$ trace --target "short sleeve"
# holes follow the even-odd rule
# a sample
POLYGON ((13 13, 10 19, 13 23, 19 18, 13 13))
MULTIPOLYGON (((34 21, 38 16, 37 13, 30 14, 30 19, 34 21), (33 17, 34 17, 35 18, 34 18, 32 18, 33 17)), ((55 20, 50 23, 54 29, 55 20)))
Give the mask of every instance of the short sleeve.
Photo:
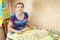
POLYGON ((25 12, 25 19, 28 19, 28 14, 29 13, 25 12))
POLYGON ((15 19, 15 15, 13 13, 10 17, 10 21, 13 22, 15 19))

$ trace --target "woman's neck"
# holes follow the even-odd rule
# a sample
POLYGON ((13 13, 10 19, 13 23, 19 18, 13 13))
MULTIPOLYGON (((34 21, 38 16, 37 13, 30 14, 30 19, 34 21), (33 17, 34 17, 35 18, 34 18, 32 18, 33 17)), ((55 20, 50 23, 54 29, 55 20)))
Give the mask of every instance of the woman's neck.
POLYGON ((16 13, 16 17, 20 20, 23 20, 24 16, 23 12, 21 13, 16 13))
POLYGON ((20 13, 16 12, 16 15, 22 15, 24 13, 22 12, 20 13))

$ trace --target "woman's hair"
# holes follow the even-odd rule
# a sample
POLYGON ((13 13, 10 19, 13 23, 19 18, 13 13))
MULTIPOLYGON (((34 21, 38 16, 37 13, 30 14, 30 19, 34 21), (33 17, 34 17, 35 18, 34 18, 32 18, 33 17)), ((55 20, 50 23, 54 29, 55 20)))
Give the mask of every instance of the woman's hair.
POLYGON ((19 4, 23 5, 24 8, 24 4, 22 3, 17 3, 15 6, 15 7, 19 4))

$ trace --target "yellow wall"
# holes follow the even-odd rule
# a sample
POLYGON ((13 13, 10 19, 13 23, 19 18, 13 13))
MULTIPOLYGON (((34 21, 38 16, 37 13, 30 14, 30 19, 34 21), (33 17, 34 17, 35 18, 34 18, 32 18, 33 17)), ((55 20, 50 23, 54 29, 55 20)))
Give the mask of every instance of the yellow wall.
POLYGON ((33 23, 37 25, 40 30, 40 28, 43 29, 41 28, 49 29, 53 28, 54 29, 58 29, 59 31, 60 27, 60 0, 37 0, 39 1, 35 0, 34 0, 32 6, 32 12, 31 12, 33 23))

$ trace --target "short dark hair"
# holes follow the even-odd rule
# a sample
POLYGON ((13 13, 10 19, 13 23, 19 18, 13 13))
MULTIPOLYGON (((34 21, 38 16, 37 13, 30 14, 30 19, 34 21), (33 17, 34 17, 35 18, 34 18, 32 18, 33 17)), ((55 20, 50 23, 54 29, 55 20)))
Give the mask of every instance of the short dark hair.
POLYGON ((24 8, 24 4, 22 3, 17 3, 15 6, 15 7, 19 4, 23 5, 24 8))

